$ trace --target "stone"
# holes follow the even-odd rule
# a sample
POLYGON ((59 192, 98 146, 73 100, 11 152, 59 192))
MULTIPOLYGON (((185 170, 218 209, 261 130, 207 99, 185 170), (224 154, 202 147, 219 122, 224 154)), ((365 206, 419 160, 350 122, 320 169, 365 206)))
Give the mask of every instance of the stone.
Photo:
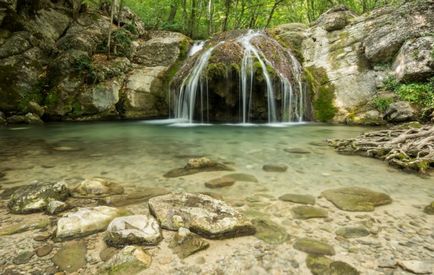
POLYGON ((296 249, 305 252, 309 254, 320 256, 325 255, 335 255, 335 251, 333 247, 327 243, 325 242, 312 239, 304 238, 300 238, 302 239, 297 239, 293 246, 296 249))
POLYGON ((344 227, 340 228, 336 231, 336 235, 346 238, 358 238, 368 236, 370 233, 365 227, 361 226, 357 226, 355 227, 344 227))
POLYGON ((317 207, 307 206, 298 206, 291 209, 292 214, 295 219, 302 219, 321 218, 327 218, 328 214, 326 210, 317 207))
POLYGON ((37 103, 32 101, 31 100, 28 104, 28 110, 32 113, 38 116, 38 117, 42 117, 44 115, 45 111, 46 110, 37 103))
POLYGON ((264 218, 260 218, 262 219, 253 219, 252 222, 255 227, 256 231, 255 237, 267 243, 272 244, 279 244, 284 243, 287 239, 288 241, 289 236, 285 228, 268 219, 264 218))
POLYGON ((35 254, 33 251, 26 251, 19 253, 18 256, 13 259, 13 263, 17 265, 20 265, 28 263, 35 254))
POLYGON ((50 254, 50 253, 53 249, 53 245, 49 244, 36 248, 35 252, 38 257, 43 257, 49 254, 50 254))
POLYGON ((255 229, 251 222, 235 209, 224 202, 202 194, 180 193, 174 193, 152 198, 148 202, 151 213, 157 218, 163 228, 170 230, 177 230, 181 227, 185 227, 195 233, 210 239, 221 239, 247 235, 251 235, 255 233, 255 229))
POLYGON ((42 124, 43 122, 38 116, 32 113, 28 113, 25 115, 14 115, 7 118, 7 123, 10 124, 42 124))
POLYGON ((403 260, 397 262, 398 265, 405 270, 415 274, 433 274, 434 270, 434 262, 432 261, 409 260, 403 260))
POLYGON ((284 149, 285 152, 293 154, 310 154, 311 152, 307 150, 300 148, 288 148, 284 149))
POLYGON ((86 257, 87 249, 85 243, 82 241, 71 241, 63 244, 63 245, 52 258, 53 263, 61 270, 69 273, 78 271, 81 268, 85 267, 86 263, 86 257))
POLYGON ((172 240, 169 246, 173 251, 179 258, 183 259, 193 254, 206 249, 209 247, 209 243, 205 240, 197 235, 191 232, 188 228, 179 228, 177 233, 172 240))
POLYGON ((139 215, 134 215, 132 216, 125 216, 116 218, 112 220, 107 229, 105 239, 106 243, 115 247, 122 247, 126 245, 157 245, 163 238, 159 224, 153 216, 139 215))
POLYGON ((434 58, 433 53, 434 37, 430 36, 425 36, 411 39, 406 41, 401 48, 392 66, 396 79, 401 82, 418 81, 422 81, 434 75, 434 58))
POLYGON ((241 173, 234 173, 223 176, 226 178, 230 178, 236 181, 243 182, 254 182, 254 183, 258 182, 258 179, 254 176, 249 174, 241 173))
POLYGON ((64 211, 69 209, 70 207, 67 203, 55 200, 53 200, 49 202, 46 209, 46 213, 50 214, 51 215, 57 214, 64 211))
POLYGON ((118 251, 116 248, 111 247, 107 247, 102 250, 101 251, 99 255, 101 260, 105 262, 111 259, 118 251))
POLYGON ((126 194, 118 195, 113 195, 102 198, 99 200, 100 204, 118 207, 133 204, 149 201, 148 200, 153 197, 163 195, 170 193, 168 189, 160 187, 142 187, 135 190, 126 194))
POLYGON ((53 183, 44 183, 35 181, 29 185, 23 186, 19 188, 12 194, 8 203, 8 207, 12 213, 23 214, 35 212, 40 212, 45 210, 48 204, 52 200, 56 200, 63 201, 69 196, 69 192, 66 186, 63 182, 53 183))
POLYGON ((331 9, 327 11, 323 14, 320 17, 316 22, 319 26, 323 28, 327 31, 330 32, 343 29, 349 22, 351 18, 355 17, 355 15, 344 6, 339 6, 331 9))
POLYGON ((190 175, 202 172, 223 171, 232 171, 233 169, 222 163, 217 162, 204 157, 200 158, 190 159, 185 166, 186 167, 174 169, 164 174, 164 177, 170 178, 183 176, 190 175))
POLYGON ((11 225, 7 225, 3 223, 0 228, 0 236, 12 235, 15 234, 20 233, 31 230, 37 229, 41 229, 45 228, 50 224, 50 220, 48 217, 44 216, 37 216, 35 217, 31 217, 24 219, 20 222, 15 223, 11 225))
POLYGON ((83 197, 96 198, 108 196, 113 195, 118 195, 124 193, 124 188, 118 183, 106 178, 95 177, 95 178, 86 179, 78 184, 78 185, 72 188, 71 193, 73 197, 83 197))
POLYGON ((296 203, 303 204, 309 204, 314 205, 315 203, 315 197, 311 196, 312 195, 296 194, 285 194, 281 196, 280 195, 279 200, 296 203))
POLYGON ((261 168, 266 172, 286 172, 288 168, 288 166, 284 165, 273 165, 267 164, 269 165, 265 165, 261 168))
POLYGON ((152 261, 152 257, 145 251, 141 248, 132 246, 126 246, 109 260, 104 264, 102 265, 101 270, 97 273, 101 274, 120 275, 126 275, 137 274, 146 269, 150 266, 152 261))
POLYGON ((355 187, 345 187, 341 188, 327 190, 322 192, 321 195, 331 202, 337 207, 342 210, 349 211, 358 211, 365 212, 374 211, 375 207, 392 203, 391 197, 384 193, 378 192, 373 191, 365 188, 355 187))
POLYGON ((434 201, 432 202, 430 202, 432 203, 428 205, 424 208, 423 212, 429 215, 434 215, 434 201))
POLYGON ((416 113, 415 109, 411 106, 409 102, 403 101, 399 101, 391 104, 384 114, 383 119, 389 122, 398 123, 410 121, 414 120, 416 117, 416 113))
POLYGON ((213 179, 205 183, 205 186, 212 189, 225 187, 232 186, 235 182, 236 181, 232 178, 228 177, 223 177, 219 178, 213 179))
POLYGON ((115 208, 104 206, 96 206, 98 207, 86 208, 79 208, 76 212, 68 213, 59 219, 57 225, 56 238, 61 239, 76 238, 84 236, 93 234, 97 232, 104 231, 112 220, 121 214, 119 210, 115 208))

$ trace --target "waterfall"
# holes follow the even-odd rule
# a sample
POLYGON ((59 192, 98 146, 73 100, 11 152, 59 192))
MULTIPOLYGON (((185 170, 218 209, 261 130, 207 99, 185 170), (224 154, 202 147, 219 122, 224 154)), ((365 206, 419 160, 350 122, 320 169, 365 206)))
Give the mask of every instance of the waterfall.
MULTIPOLYGON (((266 58, 266 54, 251 40, 258 38, 272 39, 262 32, 249 30, 246 34, 240 36, 235 40, 243 49, 243 54, 240 66, 239 97, 239 114, 240 122, 245 124, 250 122, 253 100, 255 76, 256 70, 260 68, 266 87, 264 92, 267 99, 267 106, 268 123, 277 123, 280 117, 280 122, 302 122, 305 118, 306 93, 302 81, 302 66, 295 57, 289 51, 284 49, 279 45, 285 53, 285 60, 290 64, 289 73, 284 74, 274 67, 272 62, 266 58), (275 76, 271 77, 268 68, 274 68, 275 76), (280 99, 280 112, 278 114, 277 103, 280 99), (289 80, 288 75, 291 76, 289 80)), ((193 123, 194 121, 209 122, 209 102, 207 70, 208 63, 214 49, 227 41, 223 41, 206 50, 202 50, 205 44, 203 41, 197 41, 193 46, 188 55, 192 56, 199 51, 202 51, 198 57, 194 56, 195 60, 188 72, 177 89, 175 96, 174 108, 175 118, 193 123)), ((272 42, 278 44, 277 40, 272 42)), ((257 97, 257 90, 255 93, 257 97)))

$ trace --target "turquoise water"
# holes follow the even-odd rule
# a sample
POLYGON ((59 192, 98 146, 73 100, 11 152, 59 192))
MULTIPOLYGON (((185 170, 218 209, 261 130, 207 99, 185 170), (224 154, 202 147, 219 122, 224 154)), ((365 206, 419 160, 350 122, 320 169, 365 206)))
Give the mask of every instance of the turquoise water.
POLYGON ((415 174, 408 174, 390 167, 381 161, 364 157, 339 155, 323 141, 328 138, 350 138, 370 129, 357 127, 305 124, 241 127, 237 125, 214 125, 190 127, 182 124, 168 125, 157 121, 139 122, 61 123, 54 123, 41 126, 0 128, 0 168, 6 175, 0 182, 3 187, 25 184, 35 180, 56 180, 75 177, 87 177, 102 176, 114 179, 127 186, 165 187, 173 191, 210 191, 203 184, 207 180, 227 174, 227 172, 212 172, 170 179, 164 178, 163 174, 172 169, 184 166, 188 159, 197 156, 206 156, 211 159, 226 163, 239 172, 251 174, 258 178, 258 183, 237 183, 233 186, 212 191, 219 193, 226 198, 237 198, 250 196, 260 192, 276 197, 284 193, 305 193, 316 195, 329 188, 355 185, 389 193, 399 205, 426 204, 430 202, 434 194, 434 181, 432 177, 422 177, 415 174), (270 173, 262 170, 263 164, 285 164, 289 169, 283 173, 270 173), (294 154, 283 151, 289 148, 299 148, 308 150, 311 154, 294 154))

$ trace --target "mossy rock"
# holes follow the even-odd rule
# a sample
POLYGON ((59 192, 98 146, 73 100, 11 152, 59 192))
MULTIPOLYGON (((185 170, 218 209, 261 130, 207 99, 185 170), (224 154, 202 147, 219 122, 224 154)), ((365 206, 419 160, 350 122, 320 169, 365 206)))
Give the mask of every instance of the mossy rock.
POLYGON ((361 226, 357 226, 355 227, 344 227, 340 228, 336 231, 336 235, 346 238, 356 238, 368 236, 370 233, 365 227, 361 226))
POLYGON ((308 255, 306 259, 306 264, 308 268, 312 273, 314 275, 358 275, 361 273, 350 265, 344 262, 340 261, 333 261, 333 260, 323 256, 308 255))
POLYGON ((335 251, 333 247, 327 243, 322 241, 315 240, 313 239, 304 238, 296 240, 296 241, 293 246, 295 249, 314 255, 335 255, 335 251))
POLYGON ((337 207, 342 210, 349 211, 360 211, 365 212, 374 211, 375 207, 392 203, 391 197, 384 193, 376 192, 365 188, 355 187, 346 187, 340 188, 327 190, 321 193, 321 195, 331 202, 337 207))
POLYGON ((311 196, 312 195, 294 194, 285 194, 281 196, 280 195, 279 200, 296 203, 303 204, 309 204, 314 205, 315 203, 315 197, 311 196))
POLYGON ((429 215, 434 215, 434 201, 432 202, 430 203, 432 204, 427 205, 424 209, 424 213, 425 213, 429 215))
POLYGON ((328 214, 326 210, 317 207, 307 206, 298 206, 291 209, 292 215, 293 213, 294 218, 298 219, 302 219, 321 218, 327 218, 328 214))
POLYGON ((70 272, 74 272, 78 270, 86 265, 86 252, 87 254, 86 244, 82 241, 70 241, 72 242, 65 243, 55 255, 52 259, 53 263, 57 265, 62 271, 70 272))
POLYGON ((255 237, 267 243, 272 244, 280 244, 285 242, 288 238, 289 237, 287 232, 285 228, 284 228, 272 221, 268 219, 263 218, 261 219, 255 219, 251 221, 256 229, 256 232, 255 237))

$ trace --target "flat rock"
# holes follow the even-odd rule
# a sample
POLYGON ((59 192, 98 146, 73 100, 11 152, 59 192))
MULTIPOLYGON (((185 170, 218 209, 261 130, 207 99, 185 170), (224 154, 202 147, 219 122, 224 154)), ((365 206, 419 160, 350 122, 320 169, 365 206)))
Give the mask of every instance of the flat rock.
POLYGON ((26 252, 21 252, 18 256, 13 259, 13 263, 17 265, 20 265, 28 263, 35 254, 33 251, 24 251, 26 252))
POLYGON ((340 228, 336 231, 336 235, 346 238, 356 238, 368 236, 370 233, 365 227, 361 226, 356 226, 354 227, 344 227, 340 228))
POLYGON ((99 255, 101 260, 105 262, 109 260, 116 254, 118 250, 115 248, 111 247, 107 247, 102 250, 101 251, 99 255))
POLYGON ((314 275, 322 275, 326 274, 341 275, 358 275, 361 273, 350 265, 344 262, 340 261, 335 261, 323 256, 319 256, 309 255, 306 259, 306 264, 308 268, 312 273, 314 275))
POLYGON ((280 244, 285 242, 288 238, 289 237, 287 232, 286 229, 272 221, 268 219, 262 218, 260 219, 253 219, 252 222, 256 229, 256 232, 255 237, 267 243, 272 244, 280 244))
POLYGON ((235 180, 233 178, 229 177, 223 177, 219 178, 213 179, 205 183, 205 186, 212 189, 225 187, 232 186, 235 182, 235 180))
POLYGON ((268 164, 266 165, 265 165, 261 168, 266 172, 283 172, 287 171, 288 167, 287 165, 276 165, 268 164))
POLYGON ((331 202, 337 207, 342 210, 349 211, 373 211, 375 207, 392 203, 391 197, 384 193, 376 192, 365 188, 355 187, 346 187, 340 188, 327 190, 322 192, 321 195, 331 202))
POLYGON ((53 249, 53 245, 49 244, 36 248, 35 252, 38 257, 43 257, 49 254, 50 254, 50 253, 53 249))
POLYGON ((407 271, 417 274, 433 274, 434 272, 434 261, 429 261, 431 262, 426 261, 414 260, 404 260, 402 261, 398 261, 397 264, 402 268, 407 271))
POLYGON ((321 256, 324 255, 335 255, 335 251, 333 247, 327 243, 322 241, 315 240, 313 239, 303 238, 301 239, 297 239, 293 246, 296 249, 305 252, 309 254, 321 256))
POLYGON ((98 274, 122 275, 126 275, 137 274, 146 269, 150 266, 152 261, 152 257, 145 251, 141 248, 132 246, 127 246, 116 254, 102 266, 100 271, 98 274))
POLYGON ((148 203, 151 212, 157 219, 163 228, 170 230, 177 230, 181 227, 187 228, 191 231, 207 238, 218 239, 234 237, 247 235, 251 235, 255 233, 255 229, 251 222, 247 219, 235 209, 228 205, 224 202, 203 194, 181 193, 172 193, 150 199, 148 203))
POLYGON ((11 196, 8 203, 8 207, 12 213, 23 214, 44 211, 51 200, 56 200, 63 201, 69 196, 69 192, 66 185, 62 182, 54 183, 49 183, 33 182, 32 184, 19 187, 11 196))
POLYGON ((173 252, 178 255, 179 258, 183 259, 193 254, 206 249, 209 247, 209 242, 195 234, 190 231, 189 229, 180 227, 176 234, 169 245, 173 252))
POLYGON ((45 216, 38 216, 34 217, 30 217, 22 220, 23 221, 13 223, 9 225, 5 223, 1 223, 0 226, 0 236, 11 235, 27 231, 29 230, 46 228, 50 223, 50 221, 49 217, 45 216))
POLYGON ((46 213, 52 215, 57 214, 64 211, 68 210, 70 207, 67 203, 55 200, 53 200, 49 202, 46 209, 46 213))
POLYGON ((110 246, 118 247, 122 247, 126 245, 157 245, 163 238, 159 224, 153 216, 139 215, 129 216, 119 217, 112 220, 107 229, 105 240, 110 246))
POLYGON ((254 176, 249 174, 243 173, 233 173, 231 174, 225 175, 224 177, 233 179, 233 180, 241 182, 258 182, 258 179, 254 176))
POLYGON ((295 154, 310 154, 311 152, 305 149, 299 148, 285 148, 284 151, 288 153, 295 154))
POLYGON ((309 204, 314 205, 315 203, 315 197, 311 196, 312 195, 294 194, 285 194, 281 196, 280 195, 279 200, 285 201, 302 204, 309 204))
POLYGON ((106 178, 94 177, 95 178, 86 179, 74 186, 71 191, 72 196, 77 197, 88 197, 93 198, 104 197, 112 195, 118 195, 124 193, 124 188, 118 183, 106 178))
POLYGON ((169 178, 184 176, 203 172, 222 171, 233 171, 233 169, 222 163, 217 162, 204 157, 200 158, 190 159, 187 163, 183 168, 172 169, 163 176, 169 178))
POLYGON ((87 208, 79 208, 76 212, 68 213, 63 217, 58 220, 57 227, 56 238, 60 239, 75 238, 84 236, 92 234, 100 231, 104 231, 112 220, 120 214, 119 210, 115 208, 104 206, 97 206, 99 207, 87 208))
POLYGON ((302 219, 321 218, 327 218, 328 214, 326 210, 317 207, 307 206, 299 206, 291 208, 291 211, 295 219, 302 219))
POLYGON ((432 204, 427 205, 424 209, 424 213, 425 213, 429 215, 434 215, 434 201, 432 202, 430 203, 432 204))
POLYGON ((78 270, 86 265, 86 255, 87 251, 85 243, 81 241, 72 241, 63 244, 63 245, 53 257, 52 260, 55 265, 59 267, 60 270, 67 272, 74 272, 78 270))
POLYGON ((125 194, 117 195, 113 195, 99 199, 99 203, 101 204, 118 207, 120 206, 124 206, 148 201, 152 197, 163 195, 170 193, 169 189, 158 187, 145 187, 138 189, 133 192, 125 194))

